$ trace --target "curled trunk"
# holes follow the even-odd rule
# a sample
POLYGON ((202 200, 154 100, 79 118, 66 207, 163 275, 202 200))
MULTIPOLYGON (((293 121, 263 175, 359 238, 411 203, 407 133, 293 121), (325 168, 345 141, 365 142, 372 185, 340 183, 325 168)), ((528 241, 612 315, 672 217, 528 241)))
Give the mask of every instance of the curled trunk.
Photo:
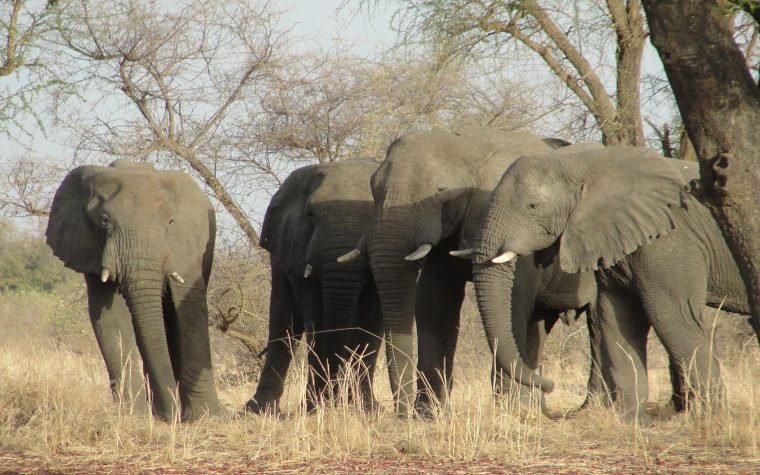
POLYGON ((534 262, 532 256, 516 259, 500 264, 493 264, 491 260, 505 251, 505 243, 511 243, 510 229, 505 228, 504 223, 508 222, 508 210, 497 203, 492 202, 484 218, 481 230, 476 240, 473 262, 473 280, 479 309, 488 341, 496 360, 496 366, 508 372, 511 378, 520 383, 529 386, 537 386, 547 393, 553 391, 553 383, 534 372, 525 361, 528 324, 532 314, 541 274, 534 262))
POLYGON ((528 386, 536 386, 546 392, 553 391, 553 382, 535 373, 524 360, 528 325, 532 310, 533 301, 531 295, 535 298, 535 284, 532 279, 515 279, 515 268, 529 263, 512 262, 505 264, 497 265, 479 264, 475 266, 473 275, 477 301, 489 345, 496 358, 496 366, 506 371, 515 381, 528 386))

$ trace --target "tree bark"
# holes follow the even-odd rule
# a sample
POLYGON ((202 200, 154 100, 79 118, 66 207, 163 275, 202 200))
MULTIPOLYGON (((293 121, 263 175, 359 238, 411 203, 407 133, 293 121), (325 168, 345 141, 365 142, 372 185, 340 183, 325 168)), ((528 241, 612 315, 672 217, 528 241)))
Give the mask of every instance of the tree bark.
POLYGON ((736 6, 722 0, 644 0, 644 6, 654 44, 660 55, 677 101, 686 129, 699 157, 704 201, 711 209, 738 264, 748 291, 753 326, 760 339, 760 227, 760 90, 754 82, 741 52, 733 39, 733 16, 736 6))

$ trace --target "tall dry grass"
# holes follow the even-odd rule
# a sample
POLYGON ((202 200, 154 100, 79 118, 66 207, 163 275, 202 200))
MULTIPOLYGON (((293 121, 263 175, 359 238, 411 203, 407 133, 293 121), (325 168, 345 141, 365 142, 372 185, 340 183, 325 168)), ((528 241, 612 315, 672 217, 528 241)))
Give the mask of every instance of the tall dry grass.
MULTIPOLYGON (((475 306, 469 299, 464 306, 451 407, 431 422, 400 420, 391 413, 391 397, 382 356, 375 380, 376 395, 386 410, 369 416, 353 407, 345 397, 311 415, 304 414, 303 395, 306 380, 305 349, 301 346, 289 374, 281 419, 239 413, 255 387, 256 367, 248 351, 238 342, 214 330, 212 339, 220 396, 229 413, 226 417, 189 424, 159 422, 146 415, 133 414, 111 401, 105 370, 88 323, 83 300, 68 296, 29 293, 0 296, 0 449, 47 457, 74 456, 87 460, 110 461, 137 456, 152 468, 175 462, 208 464, 239 460, 272 464, 363 457, 394 457, 421 455, 467 460, 484 458, 509 461, 559 457, 604 457, 613 454, 647 463, 691 453, 748 458, 759 456, 760 399, 755 385, 760 379, 760 354, 753 336, 735 318, 720 315, 715 349, 721 361, 726 393, 725 404, 704 418, 674 413, 665 407, 671 392, 665 353, 653 337, 650 346, 651 411, 656 421, 649 429, 627 424, 603 407, 593 407, 573 417, 556 419, 544 417, 535 399, 525 407, 513 398, 494 400, 489 381, 491 361, 475 306)), ((550 409, 557 414, 571 410, 583 402, 588 371, 588 350, 582 321, 570 327, 559 325, 548 339, 542 371, 559 382, 556 391, 545 398, 550 409)), ((264 305, 261 301, 248 324, 264 325, 256 315, 264 305)), ((266 330, 258 327, 247 329, 257 335, 266 330)))

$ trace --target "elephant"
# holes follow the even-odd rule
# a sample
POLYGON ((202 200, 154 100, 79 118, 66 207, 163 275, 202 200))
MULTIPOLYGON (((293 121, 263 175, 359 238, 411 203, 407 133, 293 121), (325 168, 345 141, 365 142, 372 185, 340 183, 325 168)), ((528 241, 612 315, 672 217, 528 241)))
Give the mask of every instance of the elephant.
POLYGON ((159 171, 151 165, 118 160, 107 166, 84 165, 74 169, 65 177, 55 194, 46 231, 46 242, 65 266, 83 274, 86 282, 90 320, 107 369, 112 392, 116 400, 147 410, 144 373, 148 381, 153 412, 161 419, 172 420, 179 415, 182 421, 192 421, 204 416, 223 414, 215 387, 208 328, 207 289, 213 259, 216 227, 214 209, 205 194, 187 174, 177 171, 159 171), (142 370, 137 359, 138 352, 142 359, 142 370))
POLYGON ((278 412, 279 400, 283 393, 285 379, 295 345, 305 331, 312 348, 308 356, 310 369, 306 394, 307 411, 313 411, 319 402, 334 395, 337 372, 351 355, 366 355, 362 360, 366 368, 358 371, 362 405, 365 409, 376 407, 371 388, 376 358, 381 342, 382 323, 376 287, 365 258, 342 266, 335 259, 350 250, 361 235, 372 212, 372 201, 369 180, 379 163, 368 158, 305 166, 293 171, 282 184, 272 198, 265 215, 260 238, 260 245, 270 253, 272 276, 268 342, 266 349, 266 358, 255 394, 246 404, 246 410, 256 413, 278 412))
POLYGON ((500 344, 497 359, 502 366, 516 368, 510 375, 520 382, 551 390, 554 382, 534 373, 519 351, 525 346, 506 325, 492 324, 504 320, 505 292, 525 258, 557 265, 566 273, 595 273, 598 290, 595 318, 592 323, 599 335, 601 372, 611 399, 625 419, 647 424, 651 420, 644 410, 648 395, 646 344, 649 331, 652 326, 669 355, 676 410, 684 410, 691 401, 714 404, 719 400, 719 366, 711 351, 711 329, 702 308, 707 305, 738 313, 749 314, 746 290, 731 254, 709 210, 684 188, 689 181, 697 178, 696 164, 662 157, 650 148, 622 146, 610 147, 573 145, 565 148, 516 160, 506 171, 490 199, 473 251, 473 271, 477 300, 489 341, 500 344))
MULTIPOLYGON (((359 256, 368 256, 379 293, 385 328, 386 349, 391 385, 398 415, 406 417, 416 414, 428 419, 435 404, 445 405, 451 390, 453 361, 457 342, 460 313, 466 282, 471 279, 471 260, 461 259, 471 247, 491 191, 509 164, 523 154, 548 151, 567 142, 546 140, 524 133, 482 128, 458 133, 437 130, 407 134, 394 141, 387 150, 386 159, 372 176, 371 185, 375 203, 371 221, 355 249, 341 258, 345 263, 359 256), (415 366, 412 360, 412 323, 417 321, 419 380, 415 388, 415 366)), ((560 312, 567 310, 591 310, 596 294, 593 274, 575 275, 555 274, 546 278, 542 289, 547 290, 536 303, 522 299, 526 304, 517 310, 533 315, 532 324, 526 331, 536 342, 532 365, 537 368, 541 342, 560 312)), ((538 286, 543 276, 525 274, 526 286, 538 286)), ((501 387, 500 372, 496 367, 494 385, 497 390, 501 387)))

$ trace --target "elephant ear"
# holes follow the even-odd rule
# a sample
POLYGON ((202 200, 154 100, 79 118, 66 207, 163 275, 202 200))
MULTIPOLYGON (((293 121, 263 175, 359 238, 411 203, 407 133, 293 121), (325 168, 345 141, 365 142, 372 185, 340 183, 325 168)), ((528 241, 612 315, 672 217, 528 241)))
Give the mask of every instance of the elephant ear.
POLYGON ((588 172, 583 180, 582 190, 560 239, 560 263, 563 271, 573 273, 611 267, 641 246, 667 234, 676 227, 674 215, 682 204, 682 196, 686 182, 673 160, 662 158, 653 151, 634 147, 616 147, 588 151, 584 156, 567 158, 567 166, 571 167, 569 160, 582 160, 588 163, 588 172))
POLYGON ((311 226, 306 215, 306 204, 315 186, 314 182, 319 170, 318 165, 311 165, 294 170, 284 181, 272 198, 265 214, 260 237, 260 245, 270 253, 274 261, 280 261, 298 275, 302 274, 306 264, 306 255, 311 235, 311 226))
POLYGON ((102 248, 90 225, 86 212, 86 206, 91 197, 92 189, 91 180, 105 168, 96 166, 80 166, 69 173, 64 179, 54 196, 46 231, 46 242, 51 248, 55 256, 62 260, 65 266, 82 273, 99 273, 101 269, 101 260, 102 248))
POLYGON ((136 164, 137 168, 130 168, 129 174, 136 172, 152 175, 158 174, 162 178, 159 182, 175 205, 176 210, 168 229, 168 239, 171 244, 172 251, 182 253, 172 255, 169 271, 177 272, 185 279, 197 279, 197 269, 202 269, 204 281, 208 283, 213 259, 216 231, 216 220, 214 208, 206 195, 192 178, 184 172, 178 171, 157 171, 150 165, 136 164))

